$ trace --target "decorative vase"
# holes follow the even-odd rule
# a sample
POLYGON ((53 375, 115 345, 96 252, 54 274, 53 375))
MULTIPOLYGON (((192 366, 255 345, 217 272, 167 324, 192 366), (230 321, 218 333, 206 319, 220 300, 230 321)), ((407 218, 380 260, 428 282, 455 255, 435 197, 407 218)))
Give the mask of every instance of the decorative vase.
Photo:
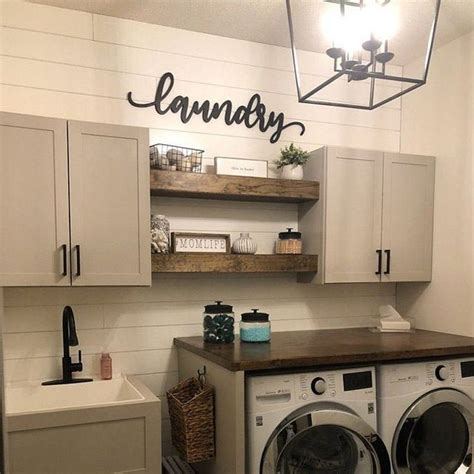
POLYGON ((234 241, 232 248, 233 252, 237 254, 255 254, 257 250, 257 243, 249 235, 249 233, 240 233, 240 237, 234 241))
POLYGON ((170 241, 170 227, 168 219, 163 215, 151 215, 151 253, 169 253, 170 241))
POLYGON ((303 178, 303 167, 300 165, 287 165, 282 167, 282 173, 281 175, 283 179, 298 180, 302 180, 303 178))

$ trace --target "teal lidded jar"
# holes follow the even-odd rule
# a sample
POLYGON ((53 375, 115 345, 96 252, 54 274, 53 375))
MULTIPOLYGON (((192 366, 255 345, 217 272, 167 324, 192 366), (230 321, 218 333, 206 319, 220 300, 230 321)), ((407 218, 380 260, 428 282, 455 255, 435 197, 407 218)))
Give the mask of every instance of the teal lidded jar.
POLYGON ((251 313, 244 313, 241 315, 240 330, 240 339, 244 342, 268 342, 271 338, 271 324, 269 318, 269 314, 261 312, 257 309, 253 309, 251 313))
POLYGON ((222 304, 222 301, 216 301, 216 304, 206 305, 203 314, 203 336, 204 342, 217 343, 230 343, 234 341, 234 318, 233 307, 230 305, 222 304))

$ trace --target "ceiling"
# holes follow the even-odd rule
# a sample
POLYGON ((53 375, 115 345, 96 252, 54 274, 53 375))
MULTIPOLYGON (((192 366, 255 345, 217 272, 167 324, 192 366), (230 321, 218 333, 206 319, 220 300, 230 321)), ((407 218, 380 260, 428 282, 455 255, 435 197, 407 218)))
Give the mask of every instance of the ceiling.
MULTIPOLYGON (((289 47, 288 25, 285 1, 281 0, 28 0, 34 3, 38 3, 76 10, 123 18, 205 33, 285 47, 289 47)), ((403 65, 412 59, 424 55, 433 14, 434 0, 392 0, 392 5, 398 3, 398 28, 390 49, 396 53, 395 63, 403 65)), ((323 52, 329 47, 319 25, 324 12, 329 8, 338 8, 322 0, 292 0, 294 23, 298 48, 313 51, 323 52)), ((435 48, 447 43, 454 39, 474 30, 474 0, 442 0, 435 48)))

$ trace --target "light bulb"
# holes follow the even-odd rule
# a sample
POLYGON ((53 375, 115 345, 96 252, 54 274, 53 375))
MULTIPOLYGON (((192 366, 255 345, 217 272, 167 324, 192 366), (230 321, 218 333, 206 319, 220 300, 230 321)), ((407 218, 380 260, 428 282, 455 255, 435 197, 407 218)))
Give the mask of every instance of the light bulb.
POLYGON ((347 9, 344 18, 342 32, 342 41, 343 47, 347 52, 354 53, 360 50, 362 43, 366 37, 362 17, 361 10, 357 8, 347 9))
POLYGON ((337 9, 329 9, 324 16, 322 22, 322 28, 324 36, 335 46, 341 47, 342 45, 343 23, 344 19, 337 9))
POLYGON ((322 25, 323 35, 336 47, 342 47, 347 53, 353 53, 360 50, 362 43, 373 36, 381 41, 391 39, 397 30, 397 16, 391 3, 381 6, 375 0, 362 8, 346 7, 344 16, 338 9, 332 9, 326 12, 323 18, 322 25))
POLYGON ((364 32, 361 28, 361 13, 359 8, 347 8, 344 17, 339 11, 334 9, 327 12, 323 19, 322 26, 324 36, 336 47, 341 47, 348 52, 354 52, 360 49, 361 44, 364 39, 364 32))
POLYGON ((383 6, 377 3, 370 3, 363 9, 362 18, 363 28, 366 32, 366 36, 369 37, 372 35, 376 38, 382 41, 390 39, 393 37, 397 29, 397 15, 391 2, 383 6))

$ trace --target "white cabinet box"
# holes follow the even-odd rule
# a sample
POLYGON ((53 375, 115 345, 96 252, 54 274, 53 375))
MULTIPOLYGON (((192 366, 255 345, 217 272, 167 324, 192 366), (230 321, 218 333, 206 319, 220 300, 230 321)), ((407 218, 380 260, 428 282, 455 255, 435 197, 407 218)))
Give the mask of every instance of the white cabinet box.
POLYGON ((149 236, 149 182, 148 129, 78 122, 6 113, 1 113, 0 118, 0 286, 83 286, 116 285, 145 286, 151 284, 151 270, 149 236))
POLYGON ((320 257, 320 270, 314 281, 320 283, 423 281, 431 281, 435 161, 434 157, 399 154, 331 147, 324 147, 313 152, 311 158, 305 167, 305 178, 320 180, 320 199, 316 206, 300 206, 299 228, 303 233, 305 253, 317 253, 320 257))

